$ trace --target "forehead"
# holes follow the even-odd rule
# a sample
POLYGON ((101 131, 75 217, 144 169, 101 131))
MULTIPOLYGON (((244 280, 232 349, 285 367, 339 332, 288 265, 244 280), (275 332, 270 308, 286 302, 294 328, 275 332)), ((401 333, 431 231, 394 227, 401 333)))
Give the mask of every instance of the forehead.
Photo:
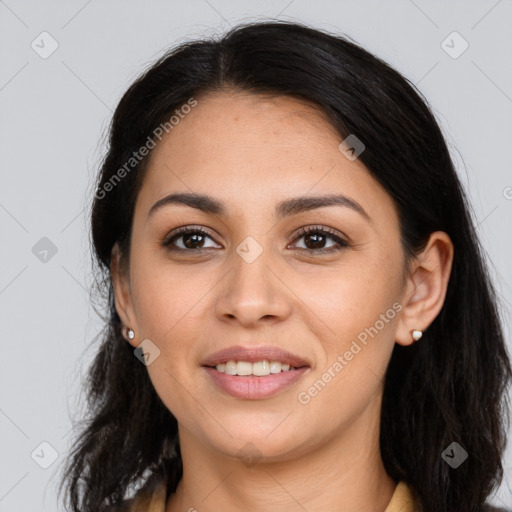
POLYGON ((340 152, 339 145, 342 139, 319 108, 305 101, 283 96, 273 97, 237 91, 214 92, 196 99, 198 104, 183 117, 152 151, 139 199, 147 211, 156 200, 173 191, 202 193, 214 195, 238 208, 251 203, 268 204, 269 200, 301 195, 339 192, 355 196, 366 210, 380 200, 385 208, 393 208, 391 198, 371 175, 359 159, 351 161, 340 152))
POLYGON ((327 121, 322 111, 305 101, 283 96, 276 97, 237 91, 225 91, 208 94, 198 99, 198 103, 164 138, 162 142, 152 152, 151 160, 155 162, 172 158, 179 158, 180 162, 186 158, 189 168, 204 164, 213 155, 227 163, 232 162, 243 168, 253 168, 254 163, 273 160, 283 165, 286 159, 307 163, 319 157, 310 153, 313 146, 321 150, 334 144, 336 149, 340 138, 336 131, 327 121))

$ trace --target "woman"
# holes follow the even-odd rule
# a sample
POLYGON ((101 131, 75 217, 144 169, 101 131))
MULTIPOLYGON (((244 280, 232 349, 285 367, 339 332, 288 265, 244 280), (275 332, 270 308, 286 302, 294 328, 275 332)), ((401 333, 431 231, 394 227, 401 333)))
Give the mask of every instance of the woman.
POLYGON ((73 512, 119 510, 163 512, 237 510, 377 511, 430 512, 493 510, 484 503, 503 475, 501 456, 506 440, 506 388, 512 376, 493 291, 463 192, 440 130, 425 101, 409 82, 388 65, 345 38, 293 23, 266 22, 237 27, 220 39, 186 43, 161 58, 132 85, 120 101, 112 121, 109 150, 100 172, 92 212, 93 244, 107 293, 109 315, 101 347, 91 368, 88 383, 90 419, 69 457, 67 497, 73 512))

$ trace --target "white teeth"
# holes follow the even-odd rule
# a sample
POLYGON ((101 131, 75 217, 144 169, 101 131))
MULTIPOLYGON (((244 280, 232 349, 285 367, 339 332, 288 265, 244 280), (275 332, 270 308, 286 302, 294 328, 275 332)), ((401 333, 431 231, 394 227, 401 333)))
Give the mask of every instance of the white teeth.
MULTIPOLYGON (((229 361, 225 363, 225 373, 229 374, 230 375, 236 375, 237 373, 237 365, 235 361, 229 361)), ((218 370, 218 365, 217 368, 218 370)))
POLYGON ((280 362, 278 361, 270 361, 270 372, 273 373, 280 373, 282 368, 282 366, 280 362))
POLYGON ((279 373, 282 371, 290 371, 296 369, 288 364, 282 363, 278 361, 272 361, 264 360, 252 363, 245 361, 237 361, 231 360, 224 363, 220 363, 215 367, 217 371, 232 375, 237 375, 246 376, 250 375, 259 376, 265 376, 271 373, 279 373))
POLYGON ((256 362, 252 364, 252 374, 256 375, 257 376, 262 376, 269 375, 270 373, 270 365, 268 361, 264 360, 260 362, 256 362))
POLYGON ((242 361, 238 361, 236 365, 237 375, 250 375, 252 374, 252 370, 253 364, 249 362, 242 361))

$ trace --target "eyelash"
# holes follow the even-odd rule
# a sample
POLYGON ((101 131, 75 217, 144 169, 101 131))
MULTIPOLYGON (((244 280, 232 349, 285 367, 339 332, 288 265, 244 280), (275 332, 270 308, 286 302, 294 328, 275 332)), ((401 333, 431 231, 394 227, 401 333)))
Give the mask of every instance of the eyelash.
MULTIPOLYGON (((325 249, 307 249, 299 248, 298 251, 320 254, 329 254, 337 252, 350 246, 351 245, 335 233, 337 232, 322 226, 309 226, 300 229, 292 243, 307 235, 314 233, 323 235, 335 241, 338 245, 325 249)), ((164 239, 162 245, 167 251, 175 253, 178 252, 201 252, 208 251, 209 248, 185 249, 174 247, 172 245, 173 241, 186 235, 200 234, 213 239, 211 235, 207 231, 200 227, 188 227, 179 228, 169 236, 164 239)))

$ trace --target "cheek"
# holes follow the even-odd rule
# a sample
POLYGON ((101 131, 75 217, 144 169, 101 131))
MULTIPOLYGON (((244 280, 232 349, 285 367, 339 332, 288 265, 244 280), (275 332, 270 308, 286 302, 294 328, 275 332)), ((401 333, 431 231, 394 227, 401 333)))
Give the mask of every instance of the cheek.
POLYGON ((332 344, 333 350, 341 351, 362 333, 360 339, 364 340, 364 333, 376 326, 377 330, 386 335, 392 333, 400 304, 393 306, 400 296, 401 280, 400 255, 393 257, 383 257, 381 253, 353 256, 350 262, 334 270, 320 280, 308 278, 308 285, 303 287, 304 301, 323 320, 328 339, 337 341, 332 344))
POLYGON ((400 253, 393 255, 388 247, 388 252, 379 251, 373 256, 354 258, 351 264, 339 270, 323 283, 323 287, 310 287, 308 295, 308 304, 323 319, 323 326, 317 329, 316 334, 322 345, 323 356, 302 389, 302 395, 297 396, 298 402, 310 407, 309 414, 322 414, 327 406, 336 418, 349 420, 357 415, 379 393, 384 381, 384 376, 394 345, 395 326, 402 306, 396 299, 400 296, 401 280, 400 253))
POLYGON ((201 318, 205 315, 200 312, 204 306, 204 301, 208 299, 208 292, 215 286, 215 276, 185 265, 181 267, 166 260, 161 251, 153 249, 152 251, 140 251, 133 260, 138 262, 133 269, 132 276, 132 294, 137 317, 142 336, 153 339, 159 344, 178 349, 182 344, 174 344, 173 339, 187 340, 190 336, 186 333, 193 327, 198 328, 201 324, 201 318))
MULTIPOLYGON (((198 407, 193 397, 201 396, 197 389, 193 371, 201 356, 197 351, 196 341, 204 336, 204 301, 208 299, 205 295, 212 285, 203 278, 189 275, 185 272, 166 271, 165 266, 146 266, 154 271, 140 273, 132 288, 141 337, 150 339, 158 348, 159 356, 147 367, 148 373, 156 392, 169 410, 183 423, 190 419, 190 412, 198 407)), ((195 411, 195 415, 201 414, 200 408, 195 411)))
MULTIPOLYGON (((373 292, 362 299, 352 297, 350 301, 341 300, 336 304, 330 306, 331 316, 326 318, 326 322, 336 334, 335 339, 331 334, 328 338, 336 341, 328 342, 325 332, 321 337, 323 357, 318 359, 318 364, 297 394, 297 401, 304 406, 303 415, 312 418, 326 415, 324 428, 335 428, 340 422, 348 425, 364 411, 370 402, 377 399, 382 389, 385 372, 393 350, 395 326, 401 306, 398 302, 394 302, 390 293, 376 299, 373 292)), ((354 289, 365 291, 360 282, 354 289)))

